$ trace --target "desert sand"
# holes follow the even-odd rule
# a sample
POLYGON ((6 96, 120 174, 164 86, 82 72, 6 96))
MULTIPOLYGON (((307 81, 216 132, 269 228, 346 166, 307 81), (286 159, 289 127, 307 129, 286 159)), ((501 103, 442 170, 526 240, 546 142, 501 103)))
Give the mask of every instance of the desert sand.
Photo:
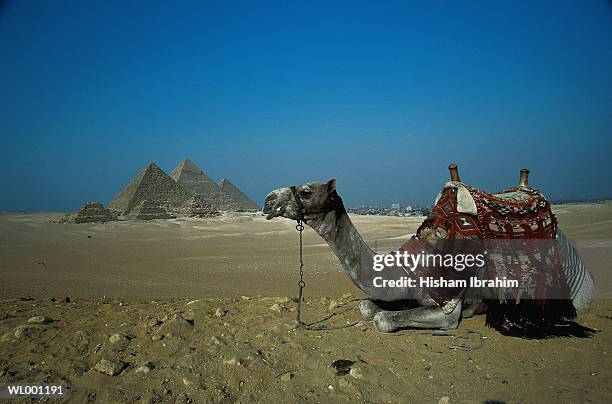
MULTIPOLYGON (((474 347, 479 337, 466 331, 474 329, 485 335, 483 348, 467 352, 448 349, 452 337, 437 336, 413 330, 394 335, 380 335, 367 323, 338 331, 307 331, 294 328, 297 269, 297 235, 293 222, 283 219, 267 221, 255 214, 228 214, 217 218, 122 222, 99 224, 58 224, 49 222, 63 213, 0 213, 0 383, 60 383, 70 388, 66 402, 295 402, 299 401, 436 402, 445 396, 452 402, 611 402, 612 284, 607 274, 612 257, 612 203, 563 205, 555 207, 561 229, 574 241, 595 278, 598 298, 591 312, 578 318, 579 324, 599 330, 592 338, 563 338, 532 340, 507 337, 485 326, 483 316, 464 320, 454 333, 470 337, 465 342, 474 347), (100 372, 102 360, 119 361, 114 377, 100 372), (342 372, 330 366, 339 358, 353 362, 342 372)), ((361 294, 350 281, 325 243, 310 229, 305 230, 306 291, 304 320, 316 320, 334 313, 329 322, 335 325, 360 319, 354 308, 361 294)), ((371 246, 382 253, 396 248, 414 233, 423 218, 352 216, 354 223, 371 246)))

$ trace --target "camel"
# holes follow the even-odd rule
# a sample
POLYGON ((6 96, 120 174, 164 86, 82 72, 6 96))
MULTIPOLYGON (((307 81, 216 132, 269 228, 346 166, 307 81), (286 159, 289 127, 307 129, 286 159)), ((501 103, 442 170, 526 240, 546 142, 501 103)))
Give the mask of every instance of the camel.
MULTIPOLYGON (((377 296, 377 292, 371 283, 373 263, 376 254, 366 243, 353 224, 336 189, 336 180, 332 179, 324 183, 311 182, 295 186, 278 188, 269 193, 265 199, 263 213, 268 220, 277 217, 300 220, 313 229, 325 240, 354 284, 368 296, 377 296)), ((482 299, 469 299, 464 296, 458 296, 442 304, 434 300, 424 289, 411 287, 399 287, 387 292, 383 299, 370 298, 361 301, 357 307, 365 320, 373 320, 373 325, 378 331, 388 333, 407 328, 436 329, 452 329, 458 327, 461 319, 484 313, 487 306, 482 299)), ((456 165, 452 164, 449 168, 451 172, 451 181, 444 186, 443 191, 450 189, 458 210, 466 211, 462 215, 470 215, 477 220, 474 202, 468 193, 470 189, 460 181, 456 165)), ((593 281, 588 271, 579 280, 570 285, 570 302, 577 313, 589 311, 593 296, 593 281)), ((569 271, 569 257, 575 263, 581 259, 568 242, 568 249, 564 252, 563 271, 569 271)), ((529 190, 527 183, 528 170, 522 170, 519 188, 512 190, 517 196, 521 190, 529 190)), ((444 237, 436 231, 422 231, 421 238, 428 241, 444 237)), ((402 274, 406 268, 391 265, 385 270, 391 273, 402 274)), ((565 239, 558 228, 556 237, 565 239)))

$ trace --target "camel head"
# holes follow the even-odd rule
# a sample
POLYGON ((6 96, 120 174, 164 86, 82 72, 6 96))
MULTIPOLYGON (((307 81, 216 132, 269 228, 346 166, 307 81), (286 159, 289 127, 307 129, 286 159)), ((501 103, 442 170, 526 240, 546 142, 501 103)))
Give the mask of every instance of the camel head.
POLYGON ((294 220, 312 220, 320 219, 328 213, 334 211, 340 213, 345 212, 343 204, 341 199, 336 192, 336 180, 332 179, 325 183, 307 183, 291 187, 285 187, 276 189, 269 193, 266 198, 264 203, 263 212, 268 220, 280 216, 294 220))

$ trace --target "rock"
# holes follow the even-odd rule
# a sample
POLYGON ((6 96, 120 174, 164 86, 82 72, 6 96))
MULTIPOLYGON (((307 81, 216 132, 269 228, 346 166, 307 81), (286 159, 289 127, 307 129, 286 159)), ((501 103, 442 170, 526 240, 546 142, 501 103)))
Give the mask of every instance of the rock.
POLYGON ((115 359, 108 360, 103 359, 95 365, 94 370, 100 373, 107 374, 105 375, 115 376, 121 373, 125 366, 125 363, 119 360, 115 359))
POLYGON ((24 326, 20 326, 15 329, 14 334, 15 337, 20 338, 26 337, 30 335, 31 335, 32 332, 31 327, 24 326))
POLYGON ((155 366, 153 362, 148 361, 144 363, 135 370, 136 373, 141 373, 148 374, 149 372, 155 368, 155 366))
POLYGON ((158 332, 164 335, 169 336, 169 334, 176 335, 182 335, 193 330, 193 324, 178 314, 174 314, 171 318, 161 325, 158 332))
POLYGON ((341 376, 343 376, 349 374, 352 366, 355 362, 350 360, 342 359, 338 359, 333 362, 330 366, 336 370, 336 375, 341 376))
POLYGON ((349 301, 347 300, 351 300, 355 297, 349 292, 345 292, 347 293, 342 294, 342 300, 349 301))
POLYGON ((345 387, 349 386, 349 382, 346 379, 342 378, 343 379, 338 380, 338 385, 341 387, 345 387))
POLYGON ((241 296, 241 298, 243 301, 247 301, 251 299, 251 297, 247 296, 241 296))
POLYGON ((446 396, 443 396, 438 400, 438 404, 450 404, 451 400, 450 397, 446 396))
POLYGON ((129 340, 125 335, 117 333, 117 334, 112 335, 109 339, 109 341, 113 344, 128 342, 129 340))
POLYGON ((336 300, 332 300, 329 304, 328 309, 330 311, 332 311, 339 307, 339 305, 337 301, 336 300))
POLYGON ((223 360, 223 362, 224 364, 233 366, 241 363, 240 362, 236 357, 234 357, 228 360, 223 360))
POLYGON ((220 318, 221 317, 225 316, 227 312, 223 307, 218 307, 215 312, 215 316, 220 318))
POLYGON ((275 301, 277 303, 285 304, 290 302, 291 300, 292 299, 286 296, 284 297, 276 298, 275 301))
POLYGON ((177 399, 176 402, 179 403, 186 403, 191 402, 191 400, 187 394, 185 393, 181 393, 177 399))
POLYGON ((47 317, 43 316, 35 316, 28 319, 28 323, 39 324, 47 324, 53 321, 53 320, 47 317))
POLYGON ((216 345, 225 345, 220 339, 214 336, 211 337, 211 342, 216 345))
POLYGON ((157 335, 153 335, 151 338, 152 341, 159 341, 163 339, 164 337, 164 335, 156 334, 157 335))
POLYGON ((362 379, 364 376, 362 370, 358 367, 351 367, 349 374, 354 378, 357 379, 362 379))
POLYGON ((286 373, 284 373, 280 378, 281 381, 285 383, 289 382, 295 376, 292 373, 288 372, 286 373))
POLYGON ((276 303, 271 306, 270 305, 270 310, 275 311, 279 313, 284 309, 284 306, 281 305, 277 303, 276 303))
POLYGON ((184 385, 187 387, 191 387, 196 386, 198 385, 200 381, 198 376, 192 374, 188 374, 184 376, 183 376, 182 380, 184 385))
POLYGON ((151 319, 147 324, 148 327, 152 328, 157 326, 161 324, 161 323, 162 322, 157 319, 151 319))

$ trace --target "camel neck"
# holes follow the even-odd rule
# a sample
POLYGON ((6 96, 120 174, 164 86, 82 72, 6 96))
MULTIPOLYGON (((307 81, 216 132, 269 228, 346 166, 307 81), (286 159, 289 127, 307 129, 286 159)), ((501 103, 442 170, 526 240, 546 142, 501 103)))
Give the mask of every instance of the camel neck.
MULTIPOLYGON (((345 212, 339 213, 333 211, 328 213, 320 219, 307 221, 308 225, 314 229, 328 244, 355 285, 369 296, 381 296, 381 291, 373 286, 373 277, 380 275, 373 270, 374 257, 375 253, 365 242, 345 212)), ((422 298, 414 288, 392 288, 384 292, 385 300, 416 299, 422 298)), ((405 275, 404 268, 392 266, 385 269, 391 280, 405 275)))
POLYGON ((362 238, 353 224, 348 215, 344 212, 339 214, 336 210, 328 213, 321 219, 306 223, 310 226, 326 241, 334 253, 338 258, 351 279, 358 287, 366 292, 367 286, 362 284, 362 270, 365 268, 372 268, 374 252, 369 247, 362 238))

